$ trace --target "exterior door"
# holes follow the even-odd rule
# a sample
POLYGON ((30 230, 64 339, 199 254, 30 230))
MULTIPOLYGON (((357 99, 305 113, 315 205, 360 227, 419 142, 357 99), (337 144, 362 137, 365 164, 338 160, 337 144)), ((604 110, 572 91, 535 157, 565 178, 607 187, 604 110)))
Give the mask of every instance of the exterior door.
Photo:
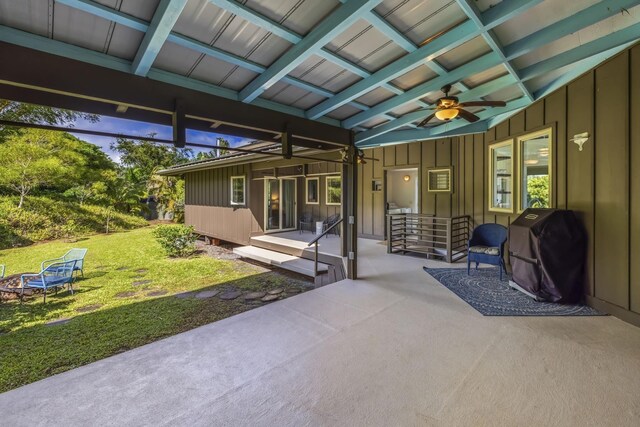
POLYGON ((265 180, 265 198, 266 204, 265 209, 265 227, 267 232, 291 230, 295 230, 297 218, 296 213, 297 197, 296 186, 296 179, 280 178, 282 179, 269 179, 265 180))

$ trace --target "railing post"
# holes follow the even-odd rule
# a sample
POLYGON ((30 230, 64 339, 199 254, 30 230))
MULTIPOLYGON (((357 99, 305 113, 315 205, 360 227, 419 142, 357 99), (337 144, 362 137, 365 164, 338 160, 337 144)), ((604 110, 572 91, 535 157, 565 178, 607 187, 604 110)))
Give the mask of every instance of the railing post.
POLYGON ((314 277, 318 276, 318 243, 316 240, 315 244, 314 259, 314 277))
POLYGON ((387 224, 387 252, 389 255, 392 251, 392 233, 391 229, 392 225, 393 224, 391 215, 387 214, 386 216, 387 224))
POLYGON ((407 234, 407 213, 403 214, 403 220, 402 224, 403 224, 402 230, 403 236, 403 253, 406 253, 407 245, 407 238, 406 240, 407 234))
POLYGON ((452 261, 452 219, 447 217, 446 222, 446 257, 447 263, 451 263, 452 261))

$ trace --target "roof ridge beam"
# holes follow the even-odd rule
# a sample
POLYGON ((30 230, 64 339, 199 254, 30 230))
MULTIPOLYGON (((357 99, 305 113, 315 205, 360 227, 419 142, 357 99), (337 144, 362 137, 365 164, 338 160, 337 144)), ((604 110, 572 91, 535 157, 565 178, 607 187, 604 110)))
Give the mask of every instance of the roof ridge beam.
MULTIPOLYGON (((360 148, 390 144, 408 142, 428 139, 436 137, 441 137, 446 133, 472 125, 479 126, 477 123, 467 123, 464 119, 460 119, 453 123, 449 122, 436 127, 419 129, 405 130, 391 132, 356 145, 360 148)), ((499 114, 523 108, 531 103, 526 97, 522 97, 515 100, 508 102, 505 107, 499 107, 484 111, 478 114, 481 121, 487 120, 497 113, 499 114)))
MULTIPOLYGON (((480 31, 482 36, 491 49, 501 57, 503 64, 510 74, 516 78, 518 87, 526 97, 533 101, 534 97, 521 79, 517 71, 512 65, 507 58, 504 49, 496 36, 492 30, 486 27, 482 14, 473 0, 455 0, 470 20, 474 22, 480 31)), ((526 1, 516 0, 512 0, 506 3, 518 3, 525 6, 518 9, 521 11, 526 10, 526 6, 531 7, 536 4, 540 3, 540 0, 530 0, 526 1)), ((501 3, 505 3, 506 0, 501 3)))
POLYGON ((281 56, 263 73, 256 78, 239 92, 240 101, 251 102, 270 87, 313 54, 323 47, 331 40, 344 31, 356 21, 364 10, 370 10, 383 0, 351 0, 338 8, 314 28, 303 40, 296 44, 281 56))
MULTIPOLYGON (((401 127, 422 119, 429 114, 424 110, 420 110, 411 112, 401 116, 396 119, 355 135, 355 142, 361 142, 373 138, 401 127)), ((496 91, 515 84, 515 79, 509 73, 496 79, 482 84, 465 93, 459 97, 460 102, 464 102, 488 95, 496 91)))
POLYGON ((617 47, 624 44, 636 41, 640 39, 640 23, 637 23, 603 37, 597 39, 556 55, 547 59, 531 65, 520 70, 523 80, 528 80, 550 71, 557 69, 617 47))
POLYGON ((440 76, 418 85, 401 95, 391 98, 376 105, 343 121, 343 127, 350 128, 355 126, 379 115, 387 112, 407 103, 414 101, 423 97, 428 93, 438 90, 444 85, 453 80, 456 80, 500 64, 501 62, 499 56, 494 52, 490 52, 451 71, 448 75, 440 76))
POLYGON ((132 64, 132 72, 137 75, 142 76, 146 76, 161 49, 184 8, 188 0, 161 0, 157 6, 147 31, 139 47, 132 64))
POLYGON ((507 59, 510 60, 528 53, 555 40, 559 39, 608 18, 618 13, 622 10, 638 5, 638 0, 605 0, 593 5, 582 10, 568 17, 547 26, 504 47, 504 49, 507 59))

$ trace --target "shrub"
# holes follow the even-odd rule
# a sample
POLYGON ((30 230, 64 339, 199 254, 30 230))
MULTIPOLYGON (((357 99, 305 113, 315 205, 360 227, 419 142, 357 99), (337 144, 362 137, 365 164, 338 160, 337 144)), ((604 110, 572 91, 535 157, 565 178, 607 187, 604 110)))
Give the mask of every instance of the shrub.
POLYGON ((198 237, 194 232, 193 226, 177 225, 161 225, 153 230, 153 235, 165 251, 168 256, 173 257, 186 257, 194 253, 196 249, 195 243, 198 237))

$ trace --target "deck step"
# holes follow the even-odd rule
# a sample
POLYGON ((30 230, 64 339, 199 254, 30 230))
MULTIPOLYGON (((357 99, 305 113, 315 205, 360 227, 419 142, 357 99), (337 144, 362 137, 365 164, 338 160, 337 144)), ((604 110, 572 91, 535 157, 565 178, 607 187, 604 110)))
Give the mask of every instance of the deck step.
MULTIPOLYGON (((244 246, 242 247, 234 248, 233 252, 242 257, 247 258, 304 275, 314 278, 314 262, 310 260, 279 252, 254 246, 244 246)), ((321 274, 327 273, 329 269, 327 264, 322 263, 318 263, 318 273, 321 274)))
POLYGON ((283 238, 272 235, 264 235, 262 236, 255 236, 250 239, 251 246, 274 251, 298 257, 301 257, 307 246, 306 242, 283 238))

